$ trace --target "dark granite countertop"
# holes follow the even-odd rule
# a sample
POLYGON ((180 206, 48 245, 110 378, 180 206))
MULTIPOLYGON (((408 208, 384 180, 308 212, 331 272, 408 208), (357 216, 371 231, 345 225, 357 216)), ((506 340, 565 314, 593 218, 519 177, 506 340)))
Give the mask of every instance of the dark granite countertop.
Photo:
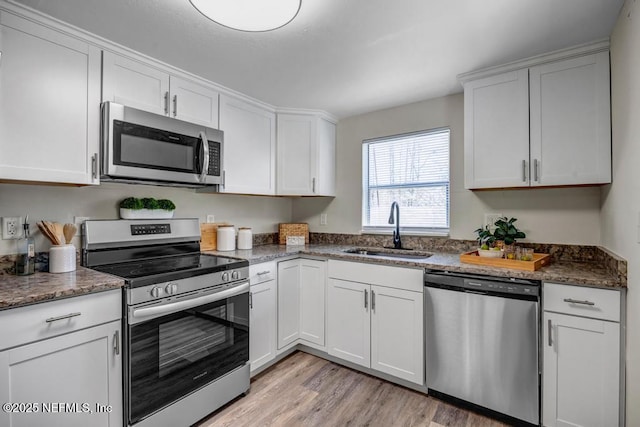
POLYGON ((28 305, 57 299, 77 296, 120 288, 124 286, 124 281, 120 278, 95 271, 79 266, 76 271, 65 273, 56 273, 38 272, 28 276, 18 276, 6 274, 0 274, 0 310, 28 305))
POLYGON ((580 285, 604 288, 626 288, 626 281, 600 264, 593 262, 557 261, 534 272, 461 263, 459 253, 432 252, 433 256, 423 259, 404 259, 346 253, 344 251, 353 247, 353 245, 307 245, 303 246, 261 245, 249 250, 223 251, 209 251, 203 253, 246 259, 252 264, 256 264, 286 257, 305 255, 344 260, 408 267, 426 268, 441 270, 506 277, 522 278, 549 282, 580 285))

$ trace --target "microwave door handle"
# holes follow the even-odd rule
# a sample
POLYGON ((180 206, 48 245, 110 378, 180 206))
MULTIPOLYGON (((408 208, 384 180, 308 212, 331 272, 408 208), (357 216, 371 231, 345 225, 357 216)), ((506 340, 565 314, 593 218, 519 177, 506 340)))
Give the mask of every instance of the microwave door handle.
POLYGON ((203 159, 201 173, 199 181, 205 183, 208 171, 210 152, 209 154, 209 145, 204 131, 201 131, 199 135, 203 145, 204 156, 203 159))

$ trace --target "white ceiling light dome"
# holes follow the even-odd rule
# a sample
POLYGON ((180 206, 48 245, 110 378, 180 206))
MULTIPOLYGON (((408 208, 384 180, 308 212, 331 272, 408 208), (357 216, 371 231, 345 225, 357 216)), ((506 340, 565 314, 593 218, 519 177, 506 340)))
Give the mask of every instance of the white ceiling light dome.
POLYGON ((193 6, 206 17, 219 24, 237 30, 253 32, 260 32, 274 30, 287 24, 295 18, 301 6, 301 0, 190 0, 193 6))

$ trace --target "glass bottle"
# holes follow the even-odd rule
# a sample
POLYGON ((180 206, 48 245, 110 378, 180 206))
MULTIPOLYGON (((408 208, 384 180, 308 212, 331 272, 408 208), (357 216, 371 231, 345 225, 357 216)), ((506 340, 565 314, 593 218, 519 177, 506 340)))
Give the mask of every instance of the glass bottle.
POLYGON ((23 225, 23 237, 17 240, 17 254, 15 268, 17 275, 30 275, 35 273, 35 239, 29 235, 29 224, 25 222, 23 225))

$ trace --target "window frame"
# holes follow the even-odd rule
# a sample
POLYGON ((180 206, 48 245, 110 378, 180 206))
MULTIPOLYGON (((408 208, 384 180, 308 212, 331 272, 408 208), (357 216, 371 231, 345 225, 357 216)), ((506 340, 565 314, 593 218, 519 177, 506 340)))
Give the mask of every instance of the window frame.
POLYGON ((372 234, 389 234, 395 229, 395 225, 375 226, 367 225, 367 210, 370 186, 369 185, 369 152, 368 148, 371 143, 376 143, 406 138, 410 138, 413 136, 421 136, 448 131, 449 135, 448 148, 449 165, 448 166, 448 180, 435 182, 421 183, 398 184, 378 185, 373 187, 379 189, 390 189, 440 187, 446 185, 447 200, 446 207, 446 215, 447 227, 418 227, 412 226, 406 227, 401 225, 400 230, 406 235, 419 235, 445 237, 450 236, 451 220, 451 127, 439 127, 429 129, 366 139, 362 141, 362 188, 361 223, 361 233, 372 234))

